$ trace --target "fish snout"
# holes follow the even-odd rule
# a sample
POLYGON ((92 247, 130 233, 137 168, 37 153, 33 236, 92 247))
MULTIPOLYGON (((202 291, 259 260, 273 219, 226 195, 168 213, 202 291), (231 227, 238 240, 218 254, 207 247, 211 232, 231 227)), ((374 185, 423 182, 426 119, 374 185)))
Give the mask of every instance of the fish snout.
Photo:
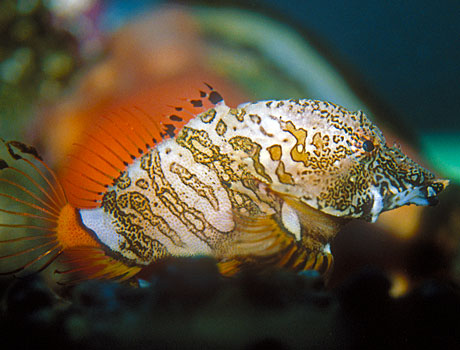
POLYGON ((449 180, 441 179, 437 179, 429 182, 431 182, 431 183, 420 188, 421 193, 423 193, 427 201, 429 206, 434 206, 438 204, 439 203, 438 194, 442 192, 449 184, 449 180))

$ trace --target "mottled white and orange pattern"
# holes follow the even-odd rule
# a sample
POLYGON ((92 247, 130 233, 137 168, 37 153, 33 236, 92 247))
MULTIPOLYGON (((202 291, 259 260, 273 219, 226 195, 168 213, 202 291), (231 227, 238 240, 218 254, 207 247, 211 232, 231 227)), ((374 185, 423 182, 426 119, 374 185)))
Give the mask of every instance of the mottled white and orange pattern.
POLYGON ((362 218, 375 222, 380 212, 406 204, 430 204, 445 185, 445 181, 435 181, 432 174, 411 161, 396 149, 387 147, 382 132, 360 112, 352 112, 331 103, 308 100, 285 100, 249 103, 232 110, 221 101, 186 124, 174 137, 164 141, 132 163, 105 193, 100 208, 80 210, 83 224, 94 232, 104 245, 134 264, 147 265, 158 259, 168 256, 211 255, 224 262, 254 263, 268 259, 275 264, 302 269, 328 270, 331 260, 328 244, 346 218, 362 218))
MULTIPOLYGON (((437 195, 448 185, 448 181, 435 179, 434 175, 411 160, 395 147, 388 147, 380 130, 361 112, 351 112, 333 103, 311 100, 288 100, 247 103, 235 108, 228 107, 218 92, 208 85, 208 91, 200 91, 200 98, 187 101, 187 105, 174 108, 174 113, 159 120, 138 110, 107 118, 105 126, 97 125, 100 137, 89 135, 86 143, 79 145, 71 171, 75 174, 67 186, 68 203, 51 205, 58 218, 57 235, 50 238, 59 254, 67 251, 76 267, 69 271, 83 271, 91 278, 122 278, 134 275, 142 268, 167 257, 192 256, 210 256, 216 259, 223 274, 231 275, 245 268, 285 267, 296 271, 313 269, 326 274, 334 262, 328 245, 342 225, 351 219, 363 219, 374 222, 381 212, 407 204, 432 205, 437 202, 437 195)), ((32 153, 18 143, 22 153, 32 153)))

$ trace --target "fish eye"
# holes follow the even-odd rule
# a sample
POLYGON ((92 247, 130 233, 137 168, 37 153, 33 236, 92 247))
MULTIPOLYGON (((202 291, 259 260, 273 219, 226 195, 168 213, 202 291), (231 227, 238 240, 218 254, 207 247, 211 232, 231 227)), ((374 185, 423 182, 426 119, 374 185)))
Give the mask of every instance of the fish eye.
POLYGON ((367 140, 365 141, 364 141, 362 146, 364 150, 364 151, 369 152, 373 151, 374 149, 374 145, 372 141, 368 140, 367 140))

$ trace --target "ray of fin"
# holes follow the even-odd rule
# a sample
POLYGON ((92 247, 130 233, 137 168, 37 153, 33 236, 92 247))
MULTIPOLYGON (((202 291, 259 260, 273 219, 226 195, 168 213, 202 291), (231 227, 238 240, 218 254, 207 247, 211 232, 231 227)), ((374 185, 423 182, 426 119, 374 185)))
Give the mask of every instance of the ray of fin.
POLYGON ((167 138, 175 137, 180 130, 190 119, 216 105, 223 102, 222 96, 210 85, 205 83, 203 89, 197 91, 196 97, 179 101, 177 105, 169 108, 169 112, 163 115, 163 111, 156 114, 148 112, 137 106, 127 107, 120 107, 100 116, 95 116, 96 120, 91 131, 87 131, 84 138, 73 150, 63 174, 64 183, 69 201, 74 207, 90 209, 99 207, 107 187, 114 184, 114 179, 118 178, 128 165, 147 152, 158 143, 167 138))
POLYGON ((16 172, 16 173, 21 175, 25 178, 28 179, 33 186, 35 188, 46 197, 46 199, 51 206, 57 208, 61 207, 57 200, 51 196, 45 188, 41 185, 27 173, 15 167, 12 167, 8 166, 7 168, 11 171, 16 172))
POLYGON ((27 207, 37 210, 50 217, 52 217, 56 219, 58 218, 58 214, 55 213, 46 209, 39 205, 25 201, 8 194, 0 193, 0 197, 7 198, 18 203, 22 204, 27 207))
POLYGON ((48 261, 46 261, 44 265, 37 270, 33 271, 33 273, 37 273, 42 271, 48 266, 62 253, 62 249, 58 249, 58 244, 55 244, 55 245, 45 251, 26 263, 16 269, 4 272, 0 272, 0 275, 5 275, 16 274, 19 272, 27 270, 28 268, 49 255, 54 252, 55 252, 55 256, 54 254, 48 261))
POLYGON ((15 257, 32 252, 39 249, 43 248, 51 244, 55 244, 57 242, 53 241, 50 241, 37 245, 31 247, 23 250, 16 251, 13 253, 8 254, 6 255, 0 256, 0 260, 8 259, 14 257, 15 257))
POLYGON ((17 188, 41 204, 43 207, 48 209, 54 213, 57 214, 59 213, 56 208, 55 206, 50 206, 47 202, 40 198, 35 194, 23 186, 16 183, 8 179, 0 178, 0 182, 8 183, 10 185, 17 188))
POLYGON ((5 243, 10 243, 26 241, 34 240, 39 239, 47 238, 51 238, 55 237, 55 234, 41 234, 43 235, 31 236, 27 236, 10 239, 4 240, 0 240, 0 244, 5 243))
POLYGON ((90 279, 110 279, 120 281, 125 281, 136 275, 141 269, 139 266, 129 266, 122 262, 114 259, 106 255, 104 251, 100 248, 90 247, 84 247, 82 248, 74 248, 70 249, 65 252, 66 259, 62 263, 72 266, 70 269, 61 271, 56 269, 55 273, 64 277, 66 279, 60 284, 73 284, 90 279))
POLYGON ((1 224, 0 222, 0 227, 16 228, 29 229, 33 229, 45 231, 49 231, 54 232, 54 229, 47 227, 35 225, 16 224, 1 224))

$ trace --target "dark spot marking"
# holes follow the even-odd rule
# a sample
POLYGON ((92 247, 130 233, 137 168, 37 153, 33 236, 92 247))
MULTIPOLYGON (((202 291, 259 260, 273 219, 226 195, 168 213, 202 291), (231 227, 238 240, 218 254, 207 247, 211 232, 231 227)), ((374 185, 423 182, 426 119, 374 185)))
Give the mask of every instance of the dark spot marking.
POLYGON ((274 134, 270 133, 268 133, 261 125, 259 128, 262 134, 263 134, 268 137, 274 137, 274 134))
POLYGON ((170 124, 165 124, 166 130, 165 129, 166 134, 172 138, 175 136, 175 132, 176 128, 174 125, 170 124))
POLYGON ((171 115, 170 114, 169 119, 173 121, 180 122, 183 120, 180 116, 175 115, 171 115))
POLYGON ((193 106, 196 107, 202 107, 203 105, 202 100, 192 100, 190 101, 193 106))
POLYGON ((177 111, 181 111, 184 109, 181 107, 175 107, 175 110, 177 111))
POLYGON ((261 117, 259 115, 255 114, 250 114, 249 116, 252 122, 258 125, 261 123, 261 117))
POLYGON ((140 148, 138 148, 138 152, 141 154, 143 154, 144 153, 142 149, 140 148))
POLYGON ((2 160, 1 158, 0 161, 0 170, 4 169, 9 167, 6 161, 2 160))
POLYGON ((18 141, 11 141, 4 143, 7 147, 9 153, 13 158, 17 160, 23 158, 21 156, 17 154, 13 151, 12 147, 16 148, 21 152, 27 154, 29 154, 36 158, 40 160, 43 160, 38 153, 36 149, 32 146, 30 146, 18 141))
POLYGON ((209 95, 208 99, 211 103, 216 104, 222 101, 223 101, 223 99, 221 95, 217 92, 216 91, 212 91, 209 95))

